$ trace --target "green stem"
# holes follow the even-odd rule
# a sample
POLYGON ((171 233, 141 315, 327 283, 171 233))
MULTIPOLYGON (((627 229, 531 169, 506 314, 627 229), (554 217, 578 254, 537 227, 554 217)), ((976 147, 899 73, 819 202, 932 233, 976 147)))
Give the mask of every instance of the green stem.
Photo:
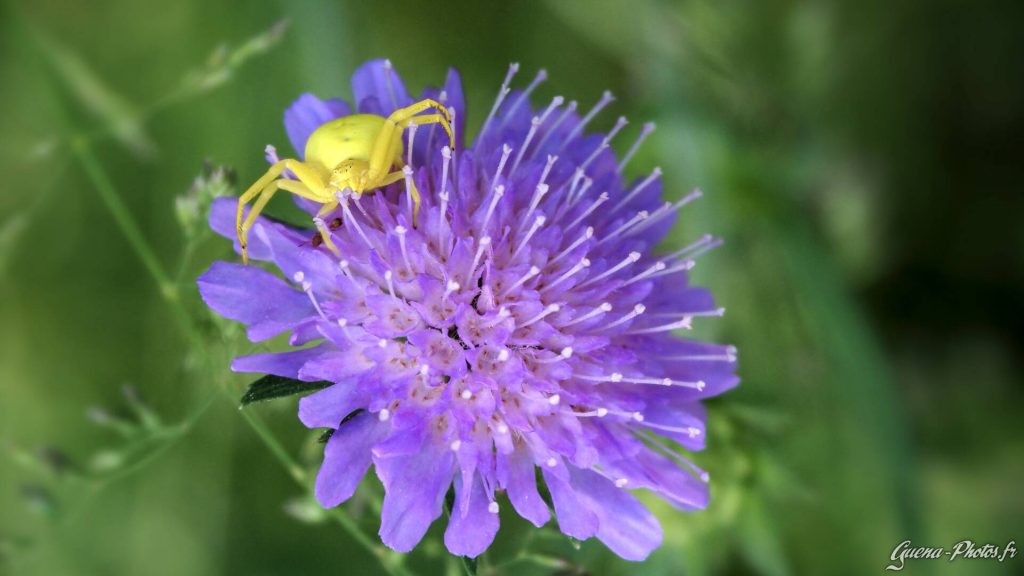
POLYGON ((200 338, 182 302, 176 285, 165 271, 158 258, 108 176, 94 155, 88 141, 82 138, 74 138, 72 148, 84 169, 87 176, 123 234, 157 285, 162 298, 174 308, 174 316, 180 327, 192 344, 196 345, 200 343, 200 338))
POLYGON ((84 138, 74 138, 72 148, 82 164, 89 179, 96 189, 105 205, 145 267, 157 283, 162 295, 170 301, 177 301, 176 289, 170 278, 163 269, 154 251, 147 241, 105 172, 93 154, 90 146, 84 138))

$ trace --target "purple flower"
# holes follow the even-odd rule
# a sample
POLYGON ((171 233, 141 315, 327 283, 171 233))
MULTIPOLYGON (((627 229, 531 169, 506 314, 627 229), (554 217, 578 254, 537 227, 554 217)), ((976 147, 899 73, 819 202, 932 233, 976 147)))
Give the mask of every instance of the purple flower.
MULTIPOLYGON (((441 512, 446 493, 454 484, 454 505, 444 538, 451 553, 476 557, 488 547, 498 529, 502 491, 516 513, 540 527, 552 516, 536 480, 539 467, 561 532, 581 540, 595 536, 624 559, 642 560, 662 542, 660 523, 630 491, 648 489, 682 511, 703 508, 708 504, 707 474, 666 447, 668 440, 692 451, 704 448, 705 413, 700 401, 737 385, 734 348, 676 337, 697 317, 721 315, 708 291, 687 283, 695 257, 717 244, 710 236, 669 255, 653 255, 653 248, 673 223, 677 210, 698 195, 662 202, 659 170, 627 184, 622 169, 651 127, 646 125, 625 158, 619 160, 608 145, 626 122, 621 118, 607 135, 589 133, 586 126, 613 99, 607 94, 583 117, 560 97, 534 109, 529 95, 544 73, 524 91, 508 91, 514 66, 472 147, 462 149, 466 108, 458 74, 450 70, 443 89, 423 93, 446 104, 455 114, 457 150, 450 152, 440 129, 424 126, 410 135, 412 176, 424 197, 416 226, 402 181, 342 205, 332 237, 343 257, 312 241, 314 233, 260 218, 250 234, 250 258, 273 263, 286 277, 236 263, 216 262, 198 281, 203 300, 220 315, 245 323, 254 342, 288 332, 295 350, 237 358, 232 369, 335 384, 299 401, 299 417, 307 427, 336 429, 327 444, 315 491, 322 506, 333 507, 349 499, 372 464, 385 489, 380 532, 383 542, 397 551, 411 551, 441 512)), ((413 101, 389 63, 374 60, 359 68, 352 79, 357 111, 384 115, 413 101)), ((284 113, 287 133, 299 155, 309 134, 324 121, 353 112, 346 103, 305 94, 284 113)), ((234 239, 234 200, 215 203, 210 225, 223 236, 234 239)))

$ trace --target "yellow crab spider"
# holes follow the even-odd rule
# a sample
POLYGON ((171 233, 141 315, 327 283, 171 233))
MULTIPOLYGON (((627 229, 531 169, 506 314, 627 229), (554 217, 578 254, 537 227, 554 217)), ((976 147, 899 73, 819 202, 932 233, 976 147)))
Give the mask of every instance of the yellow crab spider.
MULTIPOLYGON (((402 131, 411 125, 440 124, 447 134, 452 150, 455 146, 450 114, 446 108, 434 100, 426 99, 397 110, 387 117, 370 114, 355 114, 335 119, 320 126, 310 135, 305 148, 305 161, 286 159, 278 161, 239 198, 236 219, 236 229, 244 263, 248 263, 247 236, 256 218, 277 191, 282 190, 324 205, 314 220, 324 244, 335 253, 340 253, 330 238, 330 233, 323 221, 323 217, 338 208, 340 201, 350 195, 357 196, 401 180, 404 176, 402 131), (255 198, 252 208, 243 221, 243 211, 246 204, 255 198), (298 180, 280 177, 288 169, 298 180), (416 115, 430 109, 436 109, 438 113, 416 115)), ((410 179, 408 192, 412 196, 414 224, 420 205, 420 195, 410 179)))

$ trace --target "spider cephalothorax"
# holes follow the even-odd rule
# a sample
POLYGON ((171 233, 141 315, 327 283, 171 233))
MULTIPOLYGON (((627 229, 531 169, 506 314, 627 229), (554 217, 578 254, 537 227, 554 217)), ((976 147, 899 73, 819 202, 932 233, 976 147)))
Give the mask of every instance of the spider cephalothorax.
MULTIPOLYGON (((411 125, 440 124, 447 133, 451 147, 455 148, 451 125, 451 117, 447 109, 434 100, 426 99, 395 111, 387 117, 370 114, 353 114, 326 122, 314 131, 305 145, 305 161, 286 159, 277 162, 239 198, 236 219, 237 236, 241 246, 243 261, 247 261, 247 236, 250 228, 276 191, 283 190, 324 205, 314 219, 323 243, 334 252, 338 251, 322 218, 336 209, 345 195, 368 193, 404 178, 402 131, 411 125), (255 202, 243 222, 244 206, 255 197, 255 202), (439 113, 416 115, 433 107, 439 113), (280 177, 287 169, 296 179, 280 177)), ((410 178, 409 190, 414 206, 414 220, 420 205, 419 194, 410 178)))

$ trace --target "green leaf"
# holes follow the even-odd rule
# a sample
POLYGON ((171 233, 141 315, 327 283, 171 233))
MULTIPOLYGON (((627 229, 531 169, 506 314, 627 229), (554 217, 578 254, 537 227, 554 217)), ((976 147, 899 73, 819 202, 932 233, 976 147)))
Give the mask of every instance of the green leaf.
POLYGON ((332 385, 332 382, 322 381, 309 382, 272 375, 267 375, 252 383, 240 400, 240 407, 244 407, 250 404, 290 396, 307 392, 317 391, 332 385))

